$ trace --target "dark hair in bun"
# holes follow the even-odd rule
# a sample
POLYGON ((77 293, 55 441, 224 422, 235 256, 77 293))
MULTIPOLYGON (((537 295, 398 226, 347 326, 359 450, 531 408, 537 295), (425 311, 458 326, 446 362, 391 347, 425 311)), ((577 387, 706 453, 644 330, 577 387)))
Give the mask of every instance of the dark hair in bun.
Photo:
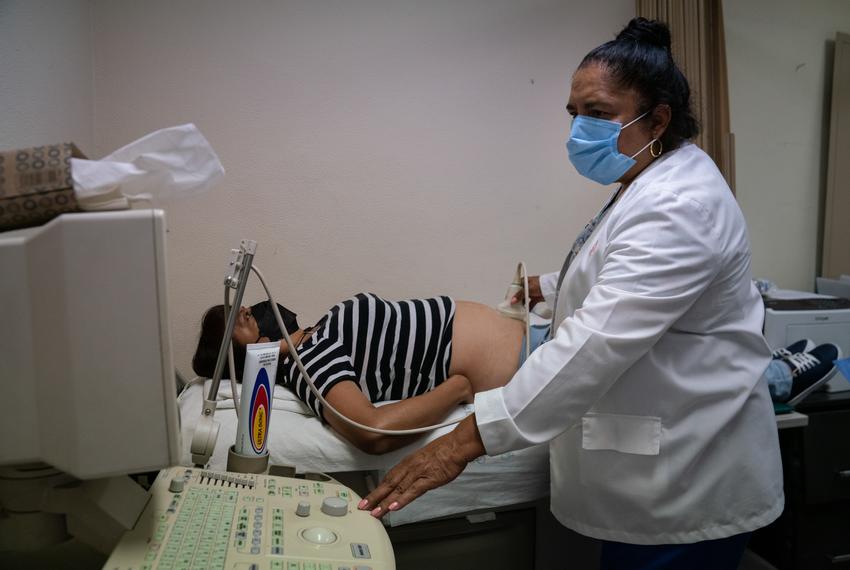
POLYGON ((669 28, 662 22, 639 17, 633 19, 613 40, 605 43, 588 53, 579 65, 579 69, 591 64, 599 64, 606 68, 621 89, 634 89, 638 93, 640 113, 650 110, 662 103, 671 107, 671 121, 661 139, 665 152, 676 148, 699 133, 699 125, 691 109, 690 90, 687 80, 673 60, 671 52, 671 38, 669 28))
POLYGON ((649 44, 664 49, 669 53, 671 49, 671 39, 669 29, 664 23, 655 20, 651 21, 641 17, 632 19, 627 26, 616 36, 615 41, 630 41, 649 44))

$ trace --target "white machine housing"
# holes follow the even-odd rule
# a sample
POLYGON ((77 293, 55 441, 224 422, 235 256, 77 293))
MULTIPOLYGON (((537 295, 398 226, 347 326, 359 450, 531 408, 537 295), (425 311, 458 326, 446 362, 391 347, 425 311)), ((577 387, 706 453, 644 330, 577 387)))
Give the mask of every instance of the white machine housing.
POLYGON ((130 211, 65 214, 42 226, 0 234, 0 313, 4 322, 0 330, 0 389, 7 404, 0 418, 0 466, 45 463, 82 480, 155 470, 179 462, 180 442, 167 307, 165 264, 165 219, 162 210, 130 211))
MULTIPOLYGON (((832 343, 840 348, 844 357, 850 356, 850 309, 838 308, 805 310, 788 310, 772 308, 765 308, 764 336, 772 349, 783 347, 805 338, 811 339, 815 344, 832 343)), ((850 391, 850 382, 838 373, 825 386, 826 391, 850 391)))

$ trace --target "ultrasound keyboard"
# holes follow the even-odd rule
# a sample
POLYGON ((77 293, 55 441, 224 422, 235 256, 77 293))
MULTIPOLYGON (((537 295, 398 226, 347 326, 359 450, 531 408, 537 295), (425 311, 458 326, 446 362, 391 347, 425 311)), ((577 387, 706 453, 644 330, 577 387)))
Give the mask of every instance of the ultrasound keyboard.
POLYGON ((355 507, 360 498, 347 488, 333 481, 320 481, 264 475, 218 472, 180 467, 173 467, 160 472, 151 490, 151 497, 136 526, 125 534, 103 568, 111 570, 191 570, 195 569, 238 570, 393 570, 395 566, 392 548, 382 523, 355 507))

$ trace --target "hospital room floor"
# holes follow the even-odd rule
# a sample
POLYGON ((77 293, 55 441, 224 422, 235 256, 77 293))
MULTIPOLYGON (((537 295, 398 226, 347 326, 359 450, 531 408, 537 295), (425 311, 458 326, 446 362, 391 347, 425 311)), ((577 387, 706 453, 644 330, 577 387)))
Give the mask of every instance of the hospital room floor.
POLYGON ((740 566, 738 570, 776 570, 775 567, 750 550, 746 550, 740 566))
MULTIPOLYGON (((72 568, 77 569, 90 568, 94 569, 101 568, 106 561, 106 557, 84 545, 79 545, 74 540, 56 549, 52 556, 45 553, 44 557, 27 558, 25 563, 18 559, 0 556, 0 567, 7 568, 72 568)), ((775 567, 766 562, 757 555, 747 550, 738 570, 776 570, 775 567)))

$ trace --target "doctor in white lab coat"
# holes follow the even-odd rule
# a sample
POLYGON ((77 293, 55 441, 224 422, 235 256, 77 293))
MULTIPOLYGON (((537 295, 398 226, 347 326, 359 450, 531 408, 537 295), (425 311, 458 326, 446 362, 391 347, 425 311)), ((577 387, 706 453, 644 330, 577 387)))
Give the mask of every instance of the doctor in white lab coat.
POLYGON ((771 353, 761 334, 763 307, 750 275, 750 251, 744 218, 720 172, 704 152, 688 141, 698 130, 689 107, 689 85, 671 58, 669 30, 663 24, 637 18, 613 40, 588 53, 573 77, 568 109, 574 118, 567 152, 578 172, 602 184, 621 183, 575 243, 563 270, 531 280, 529 294, 556 306, 551 339, 536 350, 506 386, 475 395, 475 413, 452 432, 403 460, 359 506, 379 516, 402 507, 419 495, 456 477, 473 458, 551 442, 551 511, 566 527, 603 540, 602 568, 736 569, 750 532, 773 521, 783 510, 784 501, 776 422, 763 374, 771 353))

